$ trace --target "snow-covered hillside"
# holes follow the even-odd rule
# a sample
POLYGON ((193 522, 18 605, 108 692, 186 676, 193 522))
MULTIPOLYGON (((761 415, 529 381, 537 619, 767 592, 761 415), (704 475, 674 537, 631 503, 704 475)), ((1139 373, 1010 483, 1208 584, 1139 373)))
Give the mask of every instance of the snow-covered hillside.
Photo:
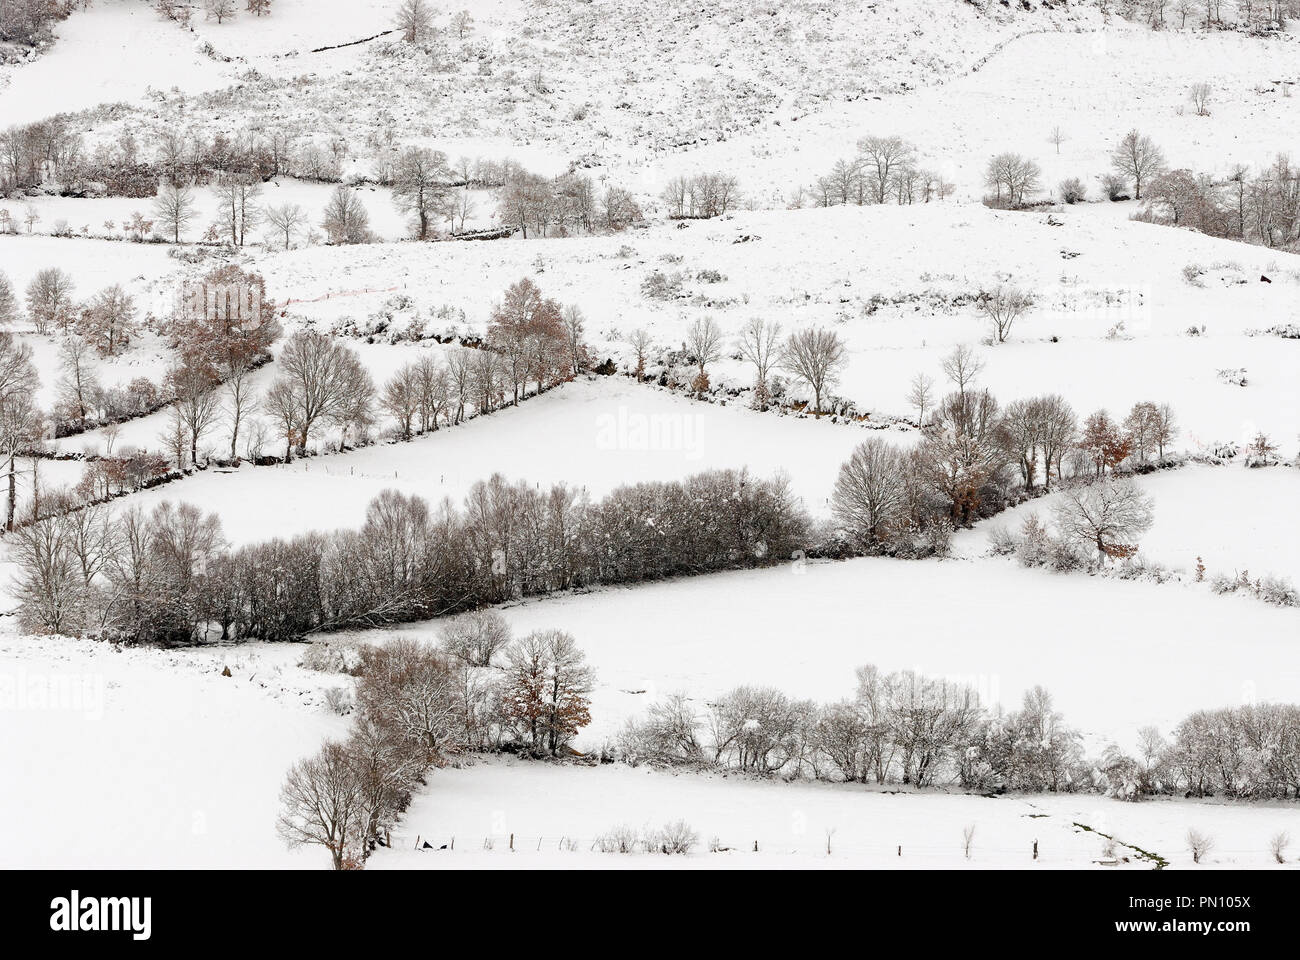
POLYGON ((0 528, 0 867, 899 868, 1294 867, 1279 837, 1300 834, 1300 519, 1300 172, 1286 154, 1300 125, 1300 23, 1279 4, 1234 3, 1219 23, 1199 6, 1059 0, 468 0, 436 8, 427 0, 103 0, 66 6, 30 38, 0 17, 0 528), (610 830, 654 831, 680 818, 699 836, 687 856, 600 853, 610 830), (313 835, 310 789, 329 779, 361 808, 313 835), (1213 835, 1214 853, 1191 863, 1189 830, 1213 835), (854 673, 867 664, 894 678, 874 693, 854 673))

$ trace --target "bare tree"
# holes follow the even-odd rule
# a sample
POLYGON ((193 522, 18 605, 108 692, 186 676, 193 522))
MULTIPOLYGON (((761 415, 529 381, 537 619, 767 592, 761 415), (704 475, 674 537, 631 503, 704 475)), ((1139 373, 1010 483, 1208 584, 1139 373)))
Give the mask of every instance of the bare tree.
POLYGON ((21 450, 37 443, 44 433, 44 421, 34 404, 34 397, 39 384, 39 378, 31 357, 30 347, 17 341, 8 331, 0 331, 0 454, 7 460, 8 491, 5 530, 13 530, 16 507, 16 457, 21 450))
POLYGON ((46 334, 52 329, 66 329, 74 319, 73 281, 66 272, 58 268, 44 268, 36 273, 26 290, 27 312, 38 334, 46 334))
POLYGON ((330 852, 332 867, 342 871, 350 862, 361 859, 360 846, 367 826, 365 797, 351 758, 343 745, 336 742, 327 742, 316 756, 299 761, 291 768, 281 789, 281 810, 277 823, 277 831, 290 847, 309 845, 323 846, 330 852))
POLYGON ((500 613, 492 610, 481 610, 460 616, 448 622, 440 631, 440 645, 442 650, 472 666, 489 667, 495 654, 510 642, 511 634, 508 623, 500 613))
POLYGON ((281 379, 272 384, 263 398, 262 407, 266 415, 274 422, 278 429, 278 433, 286 442, 285 463, 291 462, 294 447, 301 444, 300 412, 302 405, 296 384, 288 379, 281 379))
POLYGON ((820 416, 823 398, 827 390, 837 382, 840 371, 847 358, 846 348, 837 333, 821 328, 806 328, 793 334, 787 339, 781 355, 781 365, 812 390, 814 395, 814 414, 820 416))
POLYGON ((458 39, 463 39, 473 28, 473 18, 470 11, 466 9, 458 12, 453 15, 451 19, 451 24, 456 33, 458 39))
POLYGON ((369 242, 371 235, 369 228, 369 217, 360 200, 347 186, 340 184, 331 195, 324 212, 322 226, 332 244, 352 244, 369 242))
POLYGON ((779 361, 781 325, 778 321, 769 321, 761 317, 754 317, 742 331, 739 343, 741 353, 755 368, 755 405, 762 410, 767 409, 769 394, 769 379, 771 368, 779 361))
POLYGON ((198 443, 208 433, 222 411, 218 389, 219 383, 214 369, 206 364, 187 359, 167 373, 167 385, 175 399, 175 406, 189 436, 191 462, 198 464, 198 443))
POLYGON ((855 448, 849 460, 841 466, 832 498, 832 509, 837 522, 852 537, 870 546, 879 542, 888 534, 890 524, 899 517, 906 499, 907 486, 903 454, 898 448, 876 437, 871 437, 855 448))
POLYGON ((984 362, 969 345, 961 344, 942 360, 942 368, 945 374, 957 387, 959 394, 964 395, 968 387, 977 380, 984 367, 984 362))
POLYGON ((424 0, 403 0, 396 17, 396 26, 402 35, 402 39, 409 43, 419 43, 427 40, 433 30, 434 9, 424 0))
POLYGON ((1213 837, 1197 829, 1193 828, 1188 830, 1186 837, 1186 841, 1194 862, 1198 864, 1210 853, 1214 846, 1213 837))
POLYGON ((1048 142, 1052 144, 1055 148, 1056 154, 1059 155, 1061 146, 1069 137, 1060 126, 1054 126, 1048 137, 1048 142))
POLYGON ((968 861, 971 857, 971 854, 976 828, 975 824, 969 824, 963 830, 963 837, 962 844, 964 856, 968 861))
POLYGON ((645 369, 651 347, 651 339, 649 333, 643 328, 636 328, 629 336, 628 341, 633 350, 636 363, 634 373, 638 380, 642 379, 645 374, 645 369))
POLYGON ((1289 835, 1284 831, 1276 834, 1270 838, 1269 845, 1269 851, 1274 860, 1280 864, 1285 862, 1285 853, 1290 843, 1289 835))
POLYGON ((281 241, 285 250, 292 248, 293 237, 307 224, 307 217, 302 207, 296 204, 287 203, 276 206, 268 207, 265 211, 265 220, 281 241))
POLYGON ((18 302, 11 283, 6 275, 0 270, 0 324, 11 324, 18 318, 18 302))
POLYGON ((991 290, 982 290, 977 303, 977 309, 988 321, 992 329, 993 339, 999 343, 1005 342, 1015 321, 1021 317, 1033 304, 1032 296, 1019 288, 1006 283, 1000 283, 991 290))
POLYGON ((302 444, 307 444, 315 427, 322 422, 344 427, 357 420, 359 409, 368 408, 374 396, 373 383, 355 351, 337 343, 330 336, 309 330, 299 330, 282 348, 277 364, 282 373, 280 380, 290 386, 274 395, 276 404, 291 398, 297 406, 295 425, 302 444))
POLYGON ((166 182, 160 190, 154 204, 154 215, 160 223, 172 235, 174 243, 179 243, 182 231, 189 225, 195 214, 193 192, 189 186, 166 182))
POLYGON ((89 346, 79 336, 67 335, 60 344, 59 355, 62 374, 58 383, 59 402, 69 415, 85 420, 93 410, 100 387, 89 346))
POLYGON ((917 409, 918 417, 917 423, 919 427, 924 428, 926 411, 932 407, 934 400, 934 383, 931 377, 919 372, 912 379, 907 399, 908 403, 917 409))
POLYGON ((567 305, 563 311, 563 325, 568 356, 573 376, 579 374, 586 364, 586 348, 583 341, 583 335, 585 331, 585 318, 581 309, 576 305, 567 305))
POLYGON ((1054 517, 1059 533, 1067 540, 1096 549, 1099 560, 1130 557, 1137 552, 1136 540, 1149 529, 1153 521, 1153 501, 1134 481, 1126 479, 1111 479, 1070 488, 1060 492, 1059 499, 1054 508, 1054 517))
POLYGON ((1027 196, 1037 191, 1041 184, 1041 167, 1034 161, 1015 153, 1002 153, 991 158, 986 166, 985 177, 986 186, 995 190, 995 198, 1001 202, 1005 196, 1006 202, 1012 206, 1020 206, 1027 196))
POLYGON ((1209 116, 1208 105, 1210 101, 1212 90, 1211 85, 1207 82, 1202 81, 1193 84, 1189 90, 1189 99, 1198 116, 1209 116))
POLYGON ((695 392, 700 393, 708 389, 706 365, 719 359, 721 355, 722 332, 716 321, 711 317, 702 317, 695 320, 687 335, 686 350, 698 368, 698 373, 692 388, 695 392))
POLYGON ((1133 181, 1135 189, 1135 199, 1141 199, 1142 185, 1161 172, 1165 165, 1163 154, 1150 138, 1133 129, 1127 133, 1113 152, 1111 157, 1112 167, 1120 174, 1133 181))
POLYGON ((261 209, 255 202, 261 191, 260 183, 245 175, 227 175, 214 189, 219 202, 218 218, 224 225, 232 246, 240 247, 244 246, 248 231, 258 223, 261 217, 261 209))
POLYGON ((895 177, 900 169, 911 166, 915 157, 915 149, 911 144, 896 136, 869 136, 858 140, 859 166, 871 197, 877 203, 884 203, 888 197, 895 177))
POLYGON ((229 19, 233 19, 236 14, 236 6, 234 0, 204 0, 203 5, 207 19, 214 20, 219 24, 229 19))
POLYGON ((423 240, 429 238, 434 220, 448 217, 454 209, 450 191, 451 171, 442 152, 420 147, 409 147, 399 157, 393 175, 392 191, 394 202, 400 210, 411 215, 415 239, 423 240))
POLYGON ((249 358, 239 356, 232 359, 226 371, 227 375, 224 383, 227 403, 226 408, 227 417, 230 425, 230 460, 237 460, 237 443, 241 427, 256 403, 250 380, 254 365, 249 358))

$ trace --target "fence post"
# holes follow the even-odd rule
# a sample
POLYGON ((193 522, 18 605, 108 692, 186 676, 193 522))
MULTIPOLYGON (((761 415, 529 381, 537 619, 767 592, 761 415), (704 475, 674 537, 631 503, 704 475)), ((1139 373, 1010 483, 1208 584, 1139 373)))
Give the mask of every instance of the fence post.
POLYGON ((512 832, 509 836, 509 848, 513 853, 514 847, 514 835, 512 832))
POLYGON ((1033 860, 1037 861, 1038 857, 1038 841, 1036 838, 1033 842, 1033 860))

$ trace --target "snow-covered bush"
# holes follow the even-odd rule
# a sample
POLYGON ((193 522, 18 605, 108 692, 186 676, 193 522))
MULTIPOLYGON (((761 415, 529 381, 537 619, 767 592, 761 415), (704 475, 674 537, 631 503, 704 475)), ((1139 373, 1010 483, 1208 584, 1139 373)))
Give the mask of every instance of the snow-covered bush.
POLYGON ((1079 178, 1073 177, 1062 181, 1059 185, 1058 189, 1062 202, 1071 205, 1083 201, 1086 197, 1086 187, 1079 178))
POLYGON ((624 825, 619 825, 600 835, 596 839, 596 845, 598 850, 603 853, 610 853, 631 854, 635 851, 639 841, 638 833, 634 828, 624 825))
POLYGON ((353 702, 351 693, 346 687, 333 687, 325 690, 325 698, 326 706, 331 712, 340 716, 344 716, 352 712, 353 702))
POLYGON ((299 664, 302 668, 324 673, 354 673, 360 668, 362 660, 360 646, 352 641, 334 639, 326 641, 315 641, 307 646, 299 664))
POLYGON ((990 527, 988 534, 988 539, 991 552, 998 556, 1006 556, 1017 552, 1018 544, 1016 538, 1005 526, 1000 524, 990 527))
POLYGON ((1186 841, 1194 863, 1198 864, 1212 851, 1214 844, 1213 837, 1196 829, 1189 829, 1186 836, 1186 841))

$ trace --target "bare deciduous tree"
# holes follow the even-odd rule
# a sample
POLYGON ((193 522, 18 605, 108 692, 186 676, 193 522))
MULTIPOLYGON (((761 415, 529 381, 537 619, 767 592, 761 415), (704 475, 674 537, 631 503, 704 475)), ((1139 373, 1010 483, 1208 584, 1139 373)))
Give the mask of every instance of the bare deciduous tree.
POLYGON ((959 393, 964 395, 968 387, 977 380, 984 367, 984 362, 969 345, 963 344, 958 346, 942 360, 942 368, 945 374, 956 386, 959 393))
POLYGON ((305 212, 301 206, 291 203, 286 203, 266 208, 264 214, 266 222, 281 242, 285 250, 291 249, 294 238, 308 222, 305 212))
POLYGON ((393 171, 392 194, 398 208, 412 216, 413 233, 417 239, 423 240, 429 238, 434 220, 447 217, 454 211, 450 191, 451 171, 442 152, 420 147, 410 147, 402 152, 393 171))
POLYGON ((908 403, 917 409, 918 417, 917 423, 919 427, 924 428, 926 411, 932 407, 934 400, 934 383, 931 377, 919 372, 912 378, 907 399, 908 403))
POLYGON ((821 328, 806 328, 793 334, 788 338, 782 351, 781 363, 794 377, 807 385, 814 393, 814 414, 819 416, 822 410, 822 400, 827 390, 837 382, 840 371, 847 358, 846 348, 837 333, 821 328))
POLYGON ((1070 541, 1096 550, 1099 560, 1130 557, 1137 552, 1137 539, 1150 528, 1153 521, 1153 501, 1134 481, 1126 479, 1112 479, 1070 488, 1059 493, 1060 498, 1054 508, 1054 517, 1060 535, 1070 541))
POLYGON ((856 447, 849 460, 841 466, 832 498, 832 509, 837 522, 853 538, 869 546, 874 546, 887 534, 889 525, 900 515, 906 499, 907 487, 903 455, 898 448, 873 436, 856 447))
POLYGON ((332 194, 325 208, 322 222, 322 226, 331 243, 340 244, 353 244, 369 242, 371 238, 368 213, 355 193, 344 185, 339 185, 332 194))
POLYGON ((396 26, 402 35, 402 39, 409 43, 419 43, 425 41, 432 34, 434 13, 432 6, 423 0, 403 0, 396 17, 396 26))
POLYGON ((769 383, 770 371, 779 359, 781 324, 776 321, 769 321, 761 317, 754 317, 743 329, 739 340, 740 352, 755 368, 755 406, 762 410, 767 409, 769 394, 769 383))
POLYGON ((179 185, 169 182, 162 185, 154 205, 154 215, 159 222, 172 236, 174 242, 179 244, 182 231, 189 225, 195 214, 193 191, 186 185, 179 185))
POLYGON ((1213 837, 1197 829, 1193 828, 1188 830, 1186 837, 1186 841, 1194 863, 1199 864, 1210 853, 1214 846, 1214 841, 1213 837))
POLYGON ((1135 188, 1134 199, 1141 199, 1142 184, 1150 180, 1164 169, 1165 164, 1162 152, 1149 137, 1134 129, 1127 133, 1112 153, 1111 162, 1116 172, 1132 181, 1135 188))
POLYGON ((1006 342, 1015 321, 1021 317, 1033 304, 1032 296, 1014 285, 1000 283, 991 290, 982 290, 977 303, 977 308, 990 324, 995 342, 1000 343, 1006 342))
POLYGON ((341 871, 351 862, 360 860, 362 853, 360 847, 367 824, 367 810, 361 782, 356 775, 353 762, 343 744, 330 741, 313 757, 299 761, 291 768, 281 789, 281 810, 277 823, 277 831, 290 847, 309 845, 323 846, 330 852, 332 867, 341 871))
POLYGON ((722 330, 712 317, 702 317, 695 320, 688 332, 685 345, 686 351, 696 365, 699 372, 691 388, 698 393, 705 392, 708 388, 707 365, 719 359, 721 355, 722 330))
POLYGON ((1212 90, 1211 86, 1208 82, 1200 81, 1192 85, 1189 89, 1189 100, 1193 106, 1198 116, 1209 116, 1208 105, 1210 101, 1212 90))

